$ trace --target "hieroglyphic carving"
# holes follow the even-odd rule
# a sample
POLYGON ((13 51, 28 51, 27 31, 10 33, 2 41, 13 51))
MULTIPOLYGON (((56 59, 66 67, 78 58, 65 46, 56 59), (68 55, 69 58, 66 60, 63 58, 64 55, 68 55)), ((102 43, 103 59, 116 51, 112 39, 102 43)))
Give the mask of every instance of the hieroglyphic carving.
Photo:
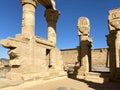
POLYGON ((108 26, 110 31, 115 30, 120 30, 120 8, 118 8, 116 9, 110 10, 109 13, 108 22, 108 26))
POLYGON ((78 35, 89 35, 90 27, 89 19, 86 17, 80 17, 78 20, 78 35))

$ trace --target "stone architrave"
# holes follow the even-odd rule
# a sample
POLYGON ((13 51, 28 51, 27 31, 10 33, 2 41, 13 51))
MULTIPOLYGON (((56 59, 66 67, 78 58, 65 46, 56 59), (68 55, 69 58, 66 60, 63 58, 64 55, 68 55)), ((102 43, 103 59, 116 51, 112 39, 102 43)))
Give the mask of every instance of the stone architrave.
POLYGON ((56 45, 56 25, 58 18, 60 14, 61 13, 57 10, 50 9, 46 9, 45 13, 45 17, 48 24, 48 40, 52 42, 56 45))
POLYGON ((84 74, 90 71, 91 65, 91 48, 92 44, 91 46, 92 40, 89 36, 90 28, 90 26, 89 19, 86 17, 80 17, 78 20, 78 35, 80 39, 80 41, 79 52, 78 50, 79 54, 78 56, 79 56, 78 60, 79 58, 78 62, 79 60, 80 66, 78 67, 80 67, 78 71, 78 74, 84 74))
POLYGON ((119 80, 120 82, 120 8, 115 8, 117 9, 113 9, 109 11, 108 22, 109 31, 109 35, 107 35, 107 43, 109 47, 109 52, 110 62, 109 60, 110 66, 110 79, 113 80, 117 81, 119 80))
POLYGON ((56 6, 55 0, 50 0, 52 4, 52 7, 55 11, 56 9, 57 11, 56 6))

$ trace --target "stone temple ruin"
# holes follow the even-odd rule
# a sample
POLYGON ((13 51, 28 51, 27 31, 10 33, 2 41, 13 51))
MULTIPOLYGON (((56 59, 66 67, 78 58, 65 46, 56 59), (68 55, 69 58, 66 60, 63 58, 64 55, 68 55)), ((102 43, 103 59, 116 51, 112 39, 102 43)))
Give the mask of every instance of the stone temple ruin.
POLYGON ((22 27, 22 32, 21 34, 17 34, 15 38, 8 38, 4 40, 1 40, 0 42, 5 48, 9 48, 10 49, 8 53, 9 53, 10 59, 10 65, 12 66, 11 70, 8 74, 9 78, 14 79, 22 79, 27 80, 37 78, 46 77, 54 75, 53 77, 64 75, 66 73, 63 73, 63 64, 60 49, 59 51, 56 47, 56 25, 59 15, 60 14, 58 10, 56 10, 50 0, 44 1, 46 0, 21 0, 21 1, 23 8, 22 27), (48 39, 46 40, 34 35, 35 31, 35 10, 37 6, 40 2, 46 9, 45 13, 45 17, 48 24, 48 39))
POLYGON ((110 69, 110 75, 108 72, 109 79, 113 81, 120 81, 120 45, 119 47, 120 41, 119 39, 120 35, 120 28, 119 24, 120 20, 120 8, 114 9, 109 11, 108 23, 109 29, 109 35, 106 35, 107 39, 107 43, 109 48, 93 49, 91 49, 92 45, 92 38, 89 37, 90 31, 90 22, 88 18, 86 17, 80 17, 78 20, 78 26, 77 24, 78 32, 78 37, 80 41, 80 44, 76 48, 60 50, 56 47, 56 24, 60 14, 60 12, 56 9, 54 0, 21 0, 21 3, 23 7, 22 26, 22 31, 20 34, 16 34, 15 38, 9 38, 1 40, 0 39, 0 44, 4 47, 10 49, 8 53, 10 57, 9 65, 11 66, 11 70, 6 74, 6 78, 10 79, 11 80, 21 80, 25 81, 32 80, 39 78, 53 78, 61 76, 66 76, 67 74, 64 70, 64 69, 68 72, 68 75, 71 70, 73 75, 77 77, 81 76, 85 76, 89 75, 92 70, 93 67, 100 67, 105 68, 109 67, 110 69), (46 9, 44 15, 46 19, 48 26, 47 31, 48 29, 48 38, 46 39, 40 38, 42 37, 35 36, 35 11, 38 4, 42 4, 46 9), (100 62, 98 60, 101 58, 100 62))
POLYGON ((109 32, 110 34, 106 36, 107 38, 107 43, 109 47, 108 49, 109 51, 109 60, 110 64, 109 62, 110 66, 110 76, 112 80, 120 80, 120 45, 119 47, 120 43, 120 38, 119 40, 120 36, 120 8, 115 9, 111 10, 110 9, 109 14, 108 20, 109 32))

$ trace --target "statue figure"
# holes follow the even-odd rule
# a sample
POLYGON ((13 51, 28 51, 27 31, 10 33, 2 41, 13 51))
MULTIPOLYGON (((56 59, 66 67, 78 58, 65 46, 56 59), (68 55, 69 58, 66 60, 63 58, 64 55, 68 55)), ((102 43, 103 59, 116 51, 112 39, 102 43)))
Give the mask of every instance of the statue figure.
POLYGON ((115 30, 120 30, 120 8, 116 9, 114 9, 109 11, 108 24, 109 29, 110 31, 115 30))
POLYGON ((56 6, 55 0, 51 0, 52 6, 52 7, 55 11, 56 9, 57 11, 56 6))
POLYGON ((79 36, 83 35, 87 35, 88 37, 90 30, 90 26, 89 19, 86 17, 80 17, 78 20, 78 27, 77 25, 78 29, 78 34, 79 36))

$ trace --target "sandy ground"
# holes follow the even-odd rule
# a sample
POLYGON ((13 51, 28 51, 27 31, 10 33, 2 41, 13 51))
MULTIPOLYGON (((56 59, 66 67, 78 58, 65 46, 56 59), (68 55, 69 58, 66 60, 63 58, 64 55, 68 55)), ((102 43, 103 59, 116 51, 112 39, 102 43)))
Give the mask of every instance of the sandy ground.
POLYGON ((22 84, 17 86, 13 86, 5 88, 0 89, 1 90, 120 90, 120 83, 110 82, 104 82, 103 79, 99 78, 94 78, 96 77, 92 78, 90 77, 89 79, 89 77, 84 80, 85 79, 72 79, 65 77, 60 77, 58 78, 57 78, 49 80, 39 80, 26 82, 22 84))

